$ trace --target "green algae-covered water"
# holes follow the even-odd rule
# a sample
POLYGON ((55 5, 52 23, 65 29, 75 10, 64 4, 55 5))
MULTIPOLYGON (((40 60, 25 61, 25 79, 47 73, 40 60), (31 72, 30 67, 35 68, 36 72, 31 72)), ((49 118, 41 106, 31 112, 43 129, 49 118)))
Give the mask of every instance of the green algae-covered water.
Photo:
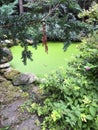
POLYGON ((67 50, 67 51, 64 52, 63 49, 63 43, 58 42, 54 43, 50 42, 48 44, 48 54, 44 52, 44 48, 40 43, 40 47, 39 45, 36 51, 32 46, 29 46, 29 50, 31 50, 33 54, 33 61, 28 60, 27 63, 27 65, 24 65, 21 59, 21 51, 24 49, 19 46, 15 46, 11 48, 11 50, 13 54, 13 59, 10 63, 12 67, 20 71, 21 72, 25 73, 26 72, 30 72, 39 76, 43 76, 45 74, 49 74, 49 73, 57 70, 61 67, 65 67, 64 68, 68 67, 67 65, 68 61, 70 61, 74 55, 78 54, 79 52, 78 48, 77 47, 78 44, 71 44, 67 50))

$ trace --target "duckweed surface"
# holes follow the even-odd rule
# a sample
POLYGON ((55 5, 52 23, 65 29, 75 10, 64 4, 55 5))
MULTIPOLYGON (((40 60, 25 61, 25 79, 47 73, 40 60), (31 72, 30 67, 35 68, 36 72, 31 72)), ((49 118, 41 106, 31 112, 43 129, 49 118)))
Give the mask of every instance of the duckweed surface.
POLYGON ((21 72, 25 73, 26 72, 33 72, 31 73, 35 74, 39 76, 43 76, 45 74, 49 74, 51 72, 55 71, 61 67, 65 67, 64 68, 68 67, 67 64, 72 58, 75 55, 79 53, 78 47, 77 49, 78 44, 71 44, 67 50, 67 51, 64 52, 63 49, 63 43, 59 42, 53 43, 54 42, 49 42, 48 45, 48 54, 44 52, 44 47, 40 44, 37 49, 35 49, 31 46, 29 46, 29 50, 31 50, 33 55, 33 61, 28 60, 27 63, 27 65, 24 65, 21 58, 21 53, 23 49, 23 48, 19 46, 15 46, 11 48, 12 54, 13 52, 13 57, 14 57, 13 59, 10 63, 13 68, 15 68, 21 72))

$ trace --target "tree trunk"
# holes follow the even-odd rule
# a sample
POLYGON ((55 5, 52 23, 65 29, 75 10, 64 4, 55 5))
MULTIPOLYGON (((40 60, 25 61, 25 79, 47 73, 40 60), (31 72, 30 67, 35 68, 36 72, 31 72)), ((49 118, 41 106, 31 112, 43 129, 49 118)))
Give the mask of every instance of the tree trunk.
POLYGON ((23 0, 19 0, 19 9, 21 15, 23 12, 23 0))

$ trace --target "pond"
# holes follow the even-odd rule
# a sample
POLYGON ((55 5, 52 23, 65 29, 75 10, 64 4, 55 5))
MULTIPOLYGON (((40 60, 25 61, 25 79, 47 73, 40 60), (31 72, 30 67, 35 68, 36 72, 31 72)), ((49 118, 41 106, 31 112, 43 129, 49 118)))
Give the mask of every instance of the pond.
POLYGON ((20 71, 20 72, 27 73, 25 72, 30 72, 37 75, 38 76, 43 76, 45 74, 49 74, 49 73, 57 70, 61 67, 65 67, 64 68, 68 67, 67 64, 72 58, 75 55, 79 53, 79 51, 77 47, 78 44, 77 43, 72 44, 68 47, 67 51, 63 51, 63 43, 59 42, 54 42, 56 43, 50 42, 48 44, 48 53, 49 54, 45 53, 44 48, 41 44, 38 46, 37 50, 36 50, 30 46, 29 47, 30 51, 31 50, 33 54, 33 61, 28 60, 27 63, 27 65, 24 65, 21 59, 21 51, 24 49, 19 46, 15 46, 11 48, 11 50, 13 54, 13 59, 10 63, 12 67, 20 71))

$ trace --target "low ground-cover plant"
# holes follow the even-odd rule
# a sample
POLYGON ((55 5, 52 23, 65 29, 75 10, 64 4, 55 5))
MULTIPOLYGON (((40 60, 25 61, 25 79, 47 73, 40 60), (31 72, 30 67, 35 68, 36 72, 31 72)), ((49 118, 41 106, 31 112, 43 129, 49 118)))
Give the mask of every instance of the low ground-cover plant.
POLYGON ((43 101, 42 99, 40 103, 35 103, 31 104, 31 108, 30 111, 33 112, 37 112, 38 116, 43 118, 42 125, 42 130, 98 130, 98 46, 96 40, 97 42, 97 36, 90 38, 88 43, 82 43, 84 44, 81 49, 81 53, 69 63, 69 69, 65 71, 66 70, 62 68, 58 71, 48 76, 46 76, 44 82, 40 85, 40 89, 41 89, 44 96, 43 101))

